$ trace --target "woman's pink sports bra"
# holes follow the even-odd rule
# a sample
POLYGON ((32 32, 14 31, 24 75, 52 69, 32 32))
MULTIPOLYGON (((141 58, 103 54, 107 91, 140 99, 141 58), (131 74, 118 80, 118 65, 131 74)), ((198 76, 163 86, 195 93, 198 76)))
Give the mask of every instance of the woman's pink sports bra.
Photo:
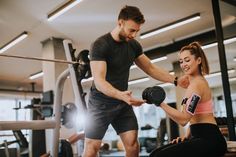
POLYGON ((192 115, 197 114, 202 114, 213 113, 213 103, 212 99, 209 100, 204 102, 198 103, 200 101, 201 97, 196 94, 191 94, 193 95, 189 98, 184 98, 182 101, 181 105, 186 104, 186 111, 190 114, 192 115))
POLYGON ((200 103, 198 103, 196 108, 194 114, 200 114, 213 113, 213 102, 211 98, 210 100, 200 103))

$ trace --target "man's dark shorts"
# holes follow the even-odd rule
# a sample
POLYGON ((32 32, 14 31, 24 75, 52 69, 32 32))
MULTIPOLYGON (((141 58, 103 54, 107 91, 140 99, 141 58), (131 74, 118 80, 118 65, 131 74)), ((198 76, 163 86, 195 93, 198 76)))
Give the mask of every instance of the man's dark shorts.
POLYGON ((132 106, 129 105, 125 103, 119 103, 121 104, 113 103, 105 103, 105 102, 90 98, 88 103, 87 110, 85 129, 85 134, 86 138, 94 139, 98 139, 101 140, 104 136, 108 128, 109 124, 111 124, 116 131, 117 135, 118 134, 131 130, 138 130, 138 125, 136 117, 133 110, 132 106))

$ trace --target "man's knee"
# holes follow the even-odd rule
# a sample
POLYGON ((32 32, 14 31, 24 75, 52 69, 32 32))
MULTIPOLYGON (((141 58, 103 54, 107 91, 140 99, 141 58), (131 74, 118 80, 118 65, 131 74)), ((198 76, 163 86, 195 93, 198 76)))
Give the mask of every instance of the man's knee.
POLYGON ((101 140, 97 140, 87 139, 85 141, 85 145, 84 150, 83 157, 94 157, 98 156, 98 154, 101 144, 101 140))
POLYGON ((137 131, 135 130, 130 130, 132 131, 123 132, 125 133, 120 134, 120 136, 124 145, 126 152, 135 152, 139 151, 139 143, 137 137, 137 131))
POLYGON ((139 143, 137 140, 126 144, 126 148, 125 148, 128 153, 128 151, 131 152, 139 152, 139 143))

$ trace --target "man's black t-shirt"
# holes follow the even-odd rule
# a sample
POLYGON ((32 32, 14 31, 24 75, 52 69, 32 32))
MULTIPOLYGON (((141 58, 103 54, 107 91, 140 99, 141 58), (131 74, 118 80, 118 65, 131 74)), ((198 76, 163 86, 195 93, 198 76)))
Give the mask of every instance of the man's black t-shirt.
MULTIPOLYGON (((132 65, 134 60, 143 53, 141 45, 134 39, 127 42, 127 41, 118 42, 114 40, 110 33, 107 33, 96 40, 92 45, 90 52, 90 60, 93 61, 105 61, 107 65, 106 80, 114 87, 122 91, 123 91, 127 90, 128 86, 128 82, 130 66, 132 65)), ((95 86, 94 81, 91 90, 91 96, 96 99, 108 102, 114 102, 118 101, 113 98, 107 96, 97 90, 95 86)))

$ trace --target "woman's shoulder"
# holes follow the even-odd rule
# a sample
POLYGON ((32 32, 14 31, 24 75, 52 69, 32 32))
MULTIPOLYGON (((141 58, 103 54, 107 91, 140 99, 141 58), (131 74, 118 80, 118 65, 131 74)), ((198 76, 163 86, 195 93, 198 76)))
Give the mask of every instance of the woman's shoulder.
POLYGON ((190 88, 200 91, 208 89, 209 87, 208 83, 206 79, 202 77, 197 77, 195 78, 190 81, 189 88, 190 88))
POLYGON ((209 95, 206 93, 209 93, 210 95, 211 91, 209 87, 209 85, 207 81, 204 77, 199 77, 197 78, 196 78, 191 81, 190 82, 190 88, 192 88, 192 90, 197 91, 198 91, 199 94, 203 96, 204 95, 209 95))
POLYGON ((190 80, 190 84, 197 85, 208 85, 208 84, 207 80, 203 77, 198 77, 194 78, 191 82, 190 80))

